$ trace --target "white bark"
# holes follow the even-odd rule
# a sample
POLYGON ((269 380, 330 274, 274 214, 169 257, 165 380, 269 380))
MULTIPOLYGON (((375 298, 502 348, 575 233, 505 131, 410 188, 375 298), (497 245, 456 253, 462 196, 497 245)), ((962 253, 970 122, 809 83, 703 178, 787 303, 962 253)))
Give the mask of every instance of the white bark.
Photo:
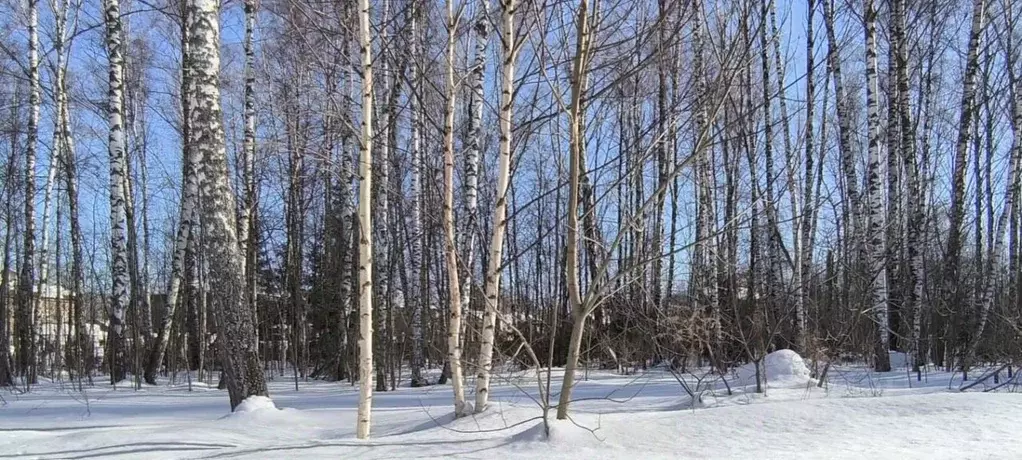
POLYGON ((255 133, 255 48, 253 38, 256 19, 256 0, 244 0, 245 24, 244 49, 245 56, 244 116, 244 137, 242 151, 242 179, 244 190, 244 203, 241 207, 238 224, 239 242, 244 259, 246 283, 246 296, 249 308, 256 309, 255 276, 255 248, 256 232, 254 227, 257 204, 255 173, 255 150, 256 146, 255 133))
POLYGON ((389 108, 387 104, 387 98, 390 93, 390 66, 388 29, 390 1, 384 0, 380 29, 380 68, 383 86, 378 94, 380 99, 372 108, 381 112, 376 121, 380 142, 374 143, 376 167, 376 196, 374 202, 373 230, 376 236, 373 247, 375 254, 374 264, 377 268, 374 283, 376 316, 374 317, 376 338, 374 354, 377 376, 376 391, 386 391, 386 367, 388 359, 387 346, 392 337, 386 320, 392 297, 390 278, 391 270, 392 239, 389 216, 390 168, 390 146, 388 141, 390 137, 389 108))
POLYGON ((28 61, 29 81, 29 111, 28 130, 26 142, 24 172, 25 188, 23 249, 20 278, 18 285, 16 321, 17 326, 19 367, 27 382, 31 383, 35 381, 35 304, 33 290, 35 279, 35 231, 36 161, 40 104, 40 95, 38 19, 38 7, 37 0, 28 0, 28 22, 27 29, 29 37, 28 61))
POLYGON ((191 136, 196 153, 201 158, 202 180, 200 186, 203 246, 201 253, 208 268, 208 284, 217 288, 211 291, 211 308, 217 328, 217 342, 220 346, 219 358, 224 368, 223 376, 229 393, 232 410, 246 398, 255 395, 266 395, 267 391, 261 363, 258 355, 255 312, 248 308, 245 298, 244 264, 237 237, 235 196, 230 189, 220 103, 219 78, 220 65, 219 4, 216 0, 190 0, 188 14, 191 50, 190 64, 192 82, 190 96, 191 136))
POLYGON ((975 112, 976 77, 979 69, 979 51, 986 14, 986 0, 973 0, 972 17, 963 82, 955 156, 952 177, 952 187, 949 231, 945 256, 944 285, 942 289, 942 299, 946 308, 957 309, 964 303, 959 288, 960 279, 961 251, 963 244, 963 224, 965 212, 965 174, 968 148, 972 138, 973 119, 975 112))
POLYGON ((877 13, 873 0, 865 0, 864 5, 866 48, 866 57, 868 140, 867 180, 868 204, 868 222, 866 247, 868 252, 868 270, 866 274, 869 285, 869 297, 877 334, 875 348, 875 370, 879 372, 890 371, 888 311, 888 299, 886 267, 884 203, 884 187, 881 179, 880 136, 879 116, 877 99, 878 89, 875 17, 877 13))
MULTIPOLYGON (((1001 260, 1009 217, 1019 197, 1022 172, 1022 100, 1014 69, 1008 70, 1012 96, 1011 122, 1013 130, 1013 141, 1009 156, 1009 179, 1004 191, 1002 209, 997 221, 993 236, 993 243, 989 250, 978 301, 979 317, 972 336, 962 366, 967 372, 975 359, 989 320, 990 311, 994 303, 996 281, 1003 278, 997 272, 1002 269, 1001 260)), ((1010 49, 1006 56, 1010 59, 1012 53, 1010 49)))
POLYGON ((475 40, 475 55, 470 78, 468 144, 465 152, 463 190, 463 210, 459 226, 460 262, 459 267, 462 271, 461 292, 461 308, 470 308, 474 269, 476 236, 478 229, 478 184, 482 139, 482 114, 484 98, 485 71, 487 58, 486 53, 489 29, 488 0, 482 0, 480 4, 480 10, 473 29, 475 40))
POLYGON ((808 350, 807 336, 806 307, 808 302, 813 251, 812 240, 816 223, 815 216, 814 179, 814 110, 815 104, 814 51, 814 19, 816 0, 807 0, 807 15, 806 94, 805 167, 801 214, 798 221, 796 278, 796 308, 794 324, 794 341, 798 351, 805 354, 808 350))
POLYGON ((156 376, 162 363, 169 342, 171 329, 180 294, 185 271, 185 259, 189 243, 193 238, 191 234, 192 229, 197 227, 199 216, 197 207, 199 187, 203 171, 200 165, 201 160, 196 149, 192 145, 193 138, 190 133, 191 103, 191 92, 189 32, 187 24, 191 22, 188 18, 190 8, 181 9, 185 16, 185 25, 181 30, 182 62, 181 89, 181 129, 183 140, 182 176, 183 180, 176 235, 172 254, 170 279, 165 302, 165 310, 160 323, 157 328, 155 342, 151 348, 145 370, 145 382, 156 385, 156 376))
POLYGON ((849 203, 851 222, 847 223, 851 233, 847 238, 852 242, 853 248, 861 248, 861 234, 860 225, 862 210, 855 156, 852 147, 852 130, 850 117, 848 111, 848 102, 841 70, 841 62, 839 46, 836 36, 836 29, 833 0, 823 0, 824 13, 827 32, 828 46, 827 63, 834 80, 839 136, 839 150, 841 158, 841 166, 844 177, 845 194, 849 203))
POLYGON ((357 419, 357 439, 366 439, 370 436, 373 381, 373 241, 373 232, 371 208, 372 190, 372 135, 373 89, 372 46, 370 31, 370 11, 369 0, 359 0, 359 31, 362 74, 361 101, 361 135, 360 140, 358 219, 360 228, 359 235, 359 275, 358 279, 360 308, 359 313, 359 370, 360 386, 357 419))
POLYGON ((104 8, 106 31, 106 44, 109 62, 108 117, 109 129, 108 146, 110 169, 111 267, 112 275, 112 289, 110 311, 109 341, 111 353, 109 358, 112 382, 116 382, 124 378, 124 331, 125 311, 129 300, 128 293, 126 199, 124 184, 126 172, 124 118, 123 114, 124 50, 119 0, 104 0, 104 8))
POLYGON ((419 295, 412 296, 412 319, 411 323, 412 335, 412 355, 411 360, 412 386, 418 386, 427 383, 421 373, 424 362, 424 337, 422 329, 423 309, 429 298, 429 291, 422 276, 423 260, 422 243, 423 237, 421 228, 422 214, 421 180, 422 134, 421 93, 423 89, 419 67, 422 64, 418 28, 423 5, 417 0, 412 0, 412 8, 410 34, 410 43, 412 59, 411 66, 411 89, 409 99, 409 109, 411 113, 410 187, 411 203, 409 229, 410 244, 409 249, 409 279, 419 295))
POLYGON ((910 327, 909 348, 914 370, 919 371, 923 355, 920 345, 923 298, 923 238, 925 211, 924 193, 916 153, 915 144, 916 140, 909 99, 909 81, 907 65, 907 47, 905 41, 905 0, 894 0, 891 5, 893 18, 892 41, 897 62, 896 78, 900 132, 900 149, 905 172, 907 192, 905 196, 906 210, 906 261, 905 268, 906 278, 905 301, 902 309, 910 314, 909 323, 910 327))
POLYGON ((448 34, 446 56, 446 102, 444 111, 443 170, 443 223, 445 234, 445 249, 449 289, 449 320, 447 336, 448 362, 450 367, 455 417, 465 416, 470 412, 466 407, 463 384, 460 336, 462 325, 462 298, 460 280, 459 260, 455 235, 454 218, 454 116, 457 89, 454 66, 457 22, 454 15, 453 0, 446 0, 447 14, 447 28, 448 34))
POLYGON ((502 50, 502 77, 499 116, 499 130, 500 134, 498 164, 496 175, 495 205, 492 223, 492 232, 484 285, 485 308, 476 382, 476 400, 474 409, 476 413, 484 411, 487 406, 491 373, 496 318, 498 310, 503 243, 506 229, 507 201, 507 191, 510 180, 511 146, 515 65, 517 52, 515 30, 515 20, 516 0, 503 0, 501 4, 502 50))

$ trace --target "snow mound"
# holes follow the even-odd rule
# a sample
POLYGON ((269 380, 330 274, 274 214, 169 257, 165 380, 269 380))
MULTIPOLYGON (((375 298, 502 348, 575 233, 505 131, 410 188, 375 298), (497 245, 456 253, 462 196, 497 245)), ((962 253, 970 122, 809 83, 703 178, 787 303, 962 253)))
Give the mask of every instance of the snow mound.
MULTIPOLYGON (((761 378, 765 376, 767 387, 780 388, 786 387, 790 388, 804 386, 811 381, 809 369, 800 355, 788 348, 770 353, 764 357, 761 363, 761 378)), ((755 363, 749 363, 737 368, 738 385, 756 385, 756 368, 755 363)))
POLYGON ((546 448, 563 449, 577 453, 579 448, 598 448, 603 441, 600 427, 598 423, 588 426, 567 420, 555 420, 551 418, 548 425, 540 421, 528 428, 510 437, 511 442, 523 447, 531 443, 543 443, 546 448))
POLYGON ((253 412, 269 410, 277 410, 277 408, 273 401, 268 397, 264 396, 250 396, 241 402, 234 410, 234 414, 252 413, 253 412))

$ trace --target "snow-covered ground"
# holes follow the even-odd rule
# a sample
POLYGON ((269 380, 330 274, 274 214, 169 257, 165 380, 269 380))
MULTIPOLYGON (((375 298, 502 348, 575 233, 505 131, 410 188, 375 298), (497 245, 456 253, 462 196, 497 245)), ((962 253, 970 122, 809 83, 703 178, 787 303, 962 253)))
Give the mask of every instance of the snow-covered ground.
POLYGON ((668 370, 652 369, 640 375, 623 376, 605 371, 592 371, 577 385, 571 421, 551 421, 549 437, 545 436, 535 381, 525 372, 505 375, 493 392, 492 408, 483 415, 452 420, 449 385, 375 393, 371 441, 358 441, 354 435, 357 389, 345 383, 301 382, 296 392, 293 381, 279 375, 271 384, 271 400, 246 401, 244 410, 229 415, 226 393, 202 384, 147 387, 139 392, 127 387, 98 386, 79 393, 60 383, 41 383, 29 393, 1 392, 4 402, 0 410, 0 459, 15 458, 425 458, 457 457, 494 459, 505 458, 722 458, 767 459, 821 458, 1022 459, 1022 398, 1014 384, 984 394, 982 384, 967 393, 958 391, 961 382, 944 373, 931 372, 922 383, 911 380, 904 369, 878 375, 856 366, 833 368, 825 389, 815 387, 798 356, 773 356, 765 365, 769 383, 766 395, 754 394, 755 372, 743 367, 728 377, 734 394, 729 396, 722 381, 699 380, 691 374, 685 380, 698 395, 694 402, 668 370))

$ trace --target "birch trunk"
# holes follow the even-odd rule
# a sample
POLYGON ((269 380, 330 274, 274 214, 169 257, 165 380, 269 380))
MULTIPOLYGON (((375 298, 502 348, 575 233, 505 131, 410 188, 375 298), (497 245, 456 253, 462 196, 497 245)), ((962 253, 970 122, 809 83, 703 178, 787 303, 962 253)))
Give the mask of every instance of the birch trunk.
MULTIPOLYGON (((9 387, 14 385, 14 373, 10 353, 10 333, 11 316, 9 311, 11 286, 11 268, 16 250, 13 247, 14 243, 15 211, 12 205, 12 198, 16 192, 15 185, 17 181, 5 179, 3 187, 4 197, 4 237, 2 263, 0 270, 0 386, 9 387)), ((11 144, 5 167, 5 178, 12 178, 16 176, 17 148, 18 142, 16 136, 10 136, 11 144)), ((17 116, 17 109, 11 104, 11 124, 12 128, 18 127, 17 116)))
MULTIPOLYGON (((1022 99, 1020 99, 1020 90, 1013 65, 1009 63, 1008 68, 1010 91, 1012 97, 1011 120, 1013 140, 1009 156, 1009 179, 1004 191, 1001 212, 997 220, 993 236, 993 244, 989 249, 979 297, 977 301, 979 316, 962 363, 963 370, 967 371, 975 360, 985 332, 994 300, 996 282, 1003 278, 999 272, 1002 268, 1001 257, 1004 250, 1005 231, 1007 230, 1010 215, 1019 197, 1020 179, 1022 175, 1022 99)), ((1013 54, 1010 45, 1006 57, 1010 63, 1013 54)))
POLYGON ((126 199, 124 185, 126 170, 124 120, 123 114, 124 50, 119 0, 104 0, 104 8, 106 32, 106 44, 109 62, 108 117, 109 128, 108 145, 110 168, 111 268, 112 289, 110 309, 110 326, 108 332, 108 341, 110 352, 109 364, 112 384, 121 381, 125 376, 125 356, 124 343, 125 311, 129 301, 128 286, 129 282, 128 275, 126 199))
POLYGON ((245 295, 248 307, 254 311, 258 310, 255 287, 256 240, 255 215, 258 205, 256 192, 255 169, 255 150, 256 146, 255 133, 255 58, 254 33, 257 5, 255 0, 244 0, 245 25, 244 46, 245 59, 244 68, 245 75, 244 102, 244 127, 242 180, 244 189, 244 203, 240 212, 238 225, 239 241, 244 260, 246 286, 245 295))
POLYGON ((375 236, 374 245, 375 257, 374 264, 378 267, 374 283, 376 314, 374 318, 374 333, 377 337, 375 344, 376 391, 387 391, 386 380, 387 362, 391 358, 387 352, 387 346, 391 338, 391 333, 388 329, 387 315, 391 307, 392 295, 390 280, 392 269, 390 258, 392 251, 392 236, 390 230, 389 208, 390 174, 390 146, 388 142, 390 129, 389 120, 390 109, 386 99, 390 91, 390 55, 388 31, 389 26, 390 0, 384 0, 380 29, 380 64, 382 89, 379 93, 380 101, 372 107, 381 112, 376 120, 380 142, 374 142, 376 167, 376 185, 373 215, 375 236))
POLYGON ((502 0, 501 4, 501 20, 502 74, 499 114, 499 129, 500 135, 498 165, 496 176, 495 202, 492 223, 492 231, 484 283, 485 309, 483 320, 476 384, 476 397, 474 410, 477 414, 485 410, 488 402, 496 321, 498 310, 503 245, 506 227, 507 203, 507 191, 510 180, 511 147, 515 64, 518 49, 516 45, 515 22, 516 0, 502 0))
POLYGON ((224 380, 229 393, 232 410, 249 396, 268 394, 261 363, 258 355, 254 312, 246 306, 245 297, 244 261, 237 241, 234 194, 230 191, 219 98, 220 43, 219 24, 219 4, 213 0, 190 0, 189 7, 192 91, 190 95, 191 134, 196 155, 201 158, 202 180, 200 186, 203 246, 202 254, 208 267, 209 286, 217 286, 210 297, 212 311, 216 327, 224 380))
POLYGON ((74 332, 70 344, 70 354, 76 366, 72 375, 80 381, 85 371, 85 340, 89 337, 84 330, 83 303, 84 276, 82 246, 83 239, 79 217, 78 184, 73 139, 70 129, 70 120, 66 78, 67 74, 66 23, 69 6, 69 0, 62 0, 55 3, 58 7, 55 16, 56 33, 55 52, 57 56, 55 91, 57 118, 55 125, 57 152, 57 160, 60 165, 68 199, 69 222, 71 245, 71 319, 74 332))
POLYGON ((846 237, 852 242, 852 248, 860 248, 861 235, 860 226, 862 208, 855 157, 852 145, 852 129, 847 97, 841 70, 841 60, 839 46, 836 36, 836 27, 834 15, 834 0, 823 0, 825 23, 827 31, 828 47, 827 59, 829 71, 832 75, 834 81, 839 137, 839 150, 841 158, 841 167, 844 177, 846 194, 848 203, 851 234, 846 237))
POLYGON ((460 335, 462 324, 462 298, 460 280, 459 260, 455 235, 454 212, 454 118, 455 103, 457 89, 455 72, 456 32, 459 23, 455 18, 453 0, 446 0, 447 16, 446 87, 444 115, 443 162, 443 224, 445 235, 445 249, 447 267, 449 298, 449 319, 447 335, 447 355, 453 392, 455 417, 467 416, 472 410, 466 406, 463 384, 460 335))
POLYGON ((799 225, 797 263, 796 272, 796 308, 794 324, 794 342, 798 351, 804 354, 809 351, 806 324, 806 307, 808 303, 813 252, 811 242, 815 227, 814 192, 814 119, 815 97, 814 20, 816 0, 807 0, 807 10, 806 35, 807 39, 806 54, 806 102, 804 178, 801 215, 798 219, 799 225))
POLYGON ((370 31, 370 0, 359 0, 359 38, 362 73, 361 98, 361 134, 360 139, 358 219, 359 223, 359 270, 358 283, 360 308, 359 313, 359 367, 360 389, 356 428, 358 439, 366 439, 370 436, 373 382, 373 234, 371 205, 372 195, 372 138, 373 88, 372 47, 370 31))
MULTIPOLYGON (((708 148, 699 154, 696 160, 696 174, 698 205, 697 227, 702 230, 696 243, 700 270, 697 296, 701 299, 701 303, 710 314, 712 322, 710 334, 710 355, 714 353, 713 349, 720 345, 722 338, 721 317, 715 268, 717 264, 716 223, 716 215, 714 210, 712 154, 712 149, 708 148)), ((695 131, 701 137, 707 129, 708 122, 705 104, 706 87, 703 60, 703 14, 701 5, 694 3, 693 18, 693 42, 694 50, 693 69, 696 90, 695 113, 695 131)), ((769 147, 768 149, 767 173, 771 171, 772 163, 769 159, 769 147)), ((764 70, 767 62, 764 53, 764 70)), ((768 133, 767 146, 770 138, 768 133)))
POLYGON ((33 291, 35 280, 35 228, 36 164, 41 98, 39 66, 38 0, 28 0, 28 31, 29 115, 26 140, 24 180, 25 220, 22 261, 17 296, 17 324, 19 369, 25 380, 26 385, 36 383, 35 306, 35 298, 33 291))
POLYGON ((963 308, 959 285, 959 277, 961 261, 961 253, 964 238, 962 233, 965 210, 965 177, 968 147, 972 136, 971 130, 975 113, 974 103, 976 90, 976 77, 979 67, 979 51, 982 34, 985 25, 986 7, 986 0, 973 0, 972 16, 963 82, 963 90, 961 100, 957 138, 955 147, 951 197, 950 221, 943 277, 942 299, 946 308, 957 310, 963 308))
MULTIPOLYGON (((345 65, 341 70, 341 85, 343 93, 340 98, 340 113, 344 120, 341 136, 338 189, 336 195, 338 212, 340 213, 339 250, 339 281, 338 294, 339 300, 338 311, 339 315, 338 360, 341 364, 340 369, 347 373, 349 382, 354 383, 355 371, 349 342, 350 314, 354 298, 353 282, 357 281, 357 267, 354 255, 356 246, 355 236, 356 232, 352 184, 354 180, 353 155, 353 144, 354 130, 350 100, 353 86, 353 80, 351 68, 345 65)), ((346 43, 341 48, 342 57, 347 63, 350 56, 350 44, 346 43)), ((349 14, 350 10, 344 9, 349 14)))
POLYGON ((176 235, 172 253, 170 278, 165 301, 165 309, 157 329, 155 340, 149 354, 144 373, 144 378, 147 383, 154 385, 167 348, 182 288, 182 284, 185 273, 185 259, 190 243, 193 239, 192 231, 198 224, 199 216, 197 207, 200 177, 203 172, 200 166, 200 158, 197 151, 192 144, 191 127, 191 61, 190 32, 187 25, 191 23, 189 8, 185 7, 182 11, 183 16, 181 32, 182 62, 181 89, 181 128, 183 143, 182 177, 183 181, 176 235))
POLYGON ((866 50, 867 105, 868 141, 867 179, 868 197, 868 216, 867 245, 869 269, 866 275, 870 287, 869 292, 870 304, 874 317, 876 332, 874 367, 877 372, 886 372, 891 370, 888 337, 888 293, 887 288, 883 183, 881 178, 880 137, 879 115, 877 99, 878 87, 875 19, 877 14, 873 0, 865 0, 864 7, 866 50))
POLYGON ((774 188, 774 165, 773 144, 774 140, 773 127, 774 122, 772 112, 772 89, 770 81, 769 48, 767 25, 769 8, 766 0, 761 4, 761 16, 760 39, 763 88, 764 127, 763 155, 764 159, 765 188, 763 194, 763 206, 766 216, 766 254, 768 269, 764 273, 765 290, 767 296, 768 312, 779 315, 781 286, 780 275, 782 271, 779 252, 780 246, 780 236, 774 188))
POLYGON ((888 290, 888 312, 891 344, 892 348, 899 349, 903 330, 901 326, 905 291, 905 270, 903 253, 905 244, 905 217, 907 210, 903 209, 902 183, 905 179, 901 170, 903 163, 901 145, 901 131, 908 128, 901 125, 900 113, 901 109, 900 89, 897 84, 898 52, 894 37, 895 19, 893 0, 890 4, 889 35, 887 74, 887 123, 885 132, 886 138, 886 165, 887 177, 885 241, 886 249, 885 261, 888 290))
POLYGON ((475 247, 478 230, 478 182, 483 133, 482 126, 482 117, 486 64, 486 51, 489 33, 488 0, 482 0, 480 4, 480 10, 473 30, 475 41, 475 54, 470 77, 468 144, 465 154, 464 167, 462 220, 459 226, 460 262, 459 266, 462 274, 461 289, 461 305, 463 309, 470 309, 475 259, 475 247))
POLYGON ((907 47, 905 41, 905 0, 894 0, 891 5, 893 18, 892 37, 892 45, 895 49, 896 69, 895 74, 898 100, 897 107, 900 128, 900 153, 906 178, 906 220, 905 249, 906 253, 904 303, 902 308, 910 314, 909 325, 911 329, 909 339, 909 350, 917 377, 921 378, 920 367, 925 362, 920 344, 922 303, 924 299, 923 294, 923 228, 925 216, 925 206, 918 162, 916 157, 914 124, 911 119, 911 111, 909 97, 909 79, 907 65, 907 47))
POLYGON ((427 383, 422 374, 425 348, 422 319, 424 308, 429 299, 428 290, 422 268, 424 267, 422 221, 421 159, 422 153, 422 106, 421 93, 423 89, 420 67, 422 64, 418 29, 423 7, 421 0, 413 0, 411 8, 410 43, 412 58, 409 104, 411 115, 411 142, 410 155, 411 171, 410 186, 411 204, 409 228, 410 239, 409 254, 410 259, 409 276, 411 282, 416 288, 417 295, 412 296, 412 331, 411 386, 419 386, 427 383))

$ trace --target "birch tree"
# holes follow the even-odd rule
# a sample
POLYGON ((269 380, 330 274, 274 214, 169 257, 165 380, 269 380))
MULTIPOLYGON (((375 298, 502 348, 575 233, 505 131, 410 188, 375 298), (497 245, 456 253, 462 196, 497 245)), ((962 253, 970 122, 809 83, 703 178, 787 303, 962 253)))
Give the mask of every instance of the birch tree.
POLYGON ((372 210, 372 155, 373 73, 370 10, 369 0, 358 0, 360 57, 362 75, 361 96, 361 135, 359 139, 359 187, 358 191, 359 255, 358 297, 359 301, 359 371, 360 387, 356 429, 357 439, 366 439, 370 436, 373 382, 373 241, 372 210))
POLYGON ((244 190, 244 200, 238 220, 238 237, 244 259, 246 287, 245 294, 249 308, 255 311, 257 305, 255 280, 256 244, 255 214, 258 207, 255 174, 255 153, 256 147, 255 130, 256 124, 255 101, 255 55, 254 32, 256 20, 257 6, 255 0, 245 0, 244 5, 245 23, 244 46, 245 61, 244 66, 244 136, 242 150, 242 182, 244 190))
POLYGON ((409 280, 415 286, 417 295, 412 296, 411 343, 412 353, 411 357, 412 387, 427 383, 422 374, 424 360, 423 309, 429 298, 428 289, 423 272, 424 263, 423 256, 422 211, 422 190, 421 185, 422 163, 422 93, 423 89, 420 65, 422 65, 420 35, 419 30, 424 4, 418 0, 411 0, 409 38, 411 52, 411 82, 409 96, 409 109, 411 113, 410 142, 410 187, 409 191, 411 206, 409 224, 409 280))
POLYGON ((461 357, 462 297, 460 279, 458 248, 455 236, 454 211, 454 114, 456 103, 457 84, 455 72, 456 34, 461 13, 461 8, 455 13, 454 0, 446 0, 447 32, 444 122, 443 155, 443 224, 445 235, 445 250, 447 266, 449 298, 449 317, 447 337, 447 357, 450 368, 455 416, 460 417, 471 413, 471 408, 466 406, 464 394, 461 357))
POLYGON ((123 98, 124 84, 124 48, 121 15, 119 0, 104 0, 104 11, 106 35, 105 40, 109 62, 107 112, 109 127, 108 145, 110 172, 111 264, 112 288, 108 337, 110 352, 110 370, 111 382, 115 383, 124 379, 126 370, 124 343, 125 313, 129 301, 128 284, 127 226, 125 185, 126 167, 123 98))
POLYGON ((182 175, 183 181, 181 197, 179 205, 177 226, 171 258, 171 270, 164 311, 161 322, 157 327, 155 340, 149 354, 145 369, 144 380, 150 384, 156 384, 157 373, 163 361, 169 342, 172 325, 180 298, 185 267, 185 259, 189 244, 194 239, 191 230, 197 226, 199 217, 197 206, 200 178, 203 173, 198 152, 192 144, 191 113, 192 104, 191 91, 191 52, 189 23, 191 10, 184 1, 181 10, 181 50, 182 58, 181 89, 181 125, 180 129, 183 141, 182 146, 182 175))
POLYGON ((814 18, 817 0, 807 0, 806 43, 806 68, 805 89, 806 99, 804 168, 801 215, 798 220, 797 251, 796 284, 796 308, 794 324, 794 342, 796 347, 804 353, 808 351, 806 309, 809 297, 810 281, 812 265, 812 236, 815 230, 814 183, 814 134, 815 78, 814 18))
POLYGON ((1005 56, 1007 64, 1008 83, 1011 102, 1010 113, 1013 138, 1008 158, 1008 167, 1009 177, 1003 193, 1002 207, 993 231, 993 242, 989 249, 986 263, 983 273, 979 274, 981 281, 977 303, 979 316, 962 361, 962 369, 967 372, 974 361, 987 328, 995 295, 995 283, 1000 279, 1001 259, 1004 248, 1005 233, 1008 227, 1010 214, 1019 198, 1022 169, 1022 100, 1020 96, 1022 92, 1017 78, 1014 61, 1013 39, 1009 30, 1005 56))
POLYGON ((502 61, 499 110, 499 146, 494 209, 492 221, 492 230, 484 284, 484 311, 476 380, 476 394, 474 410, 477 414, 485 410, 488 403, 496 322, 499 307, 498 303, 504 238, 506 229, 507 204, 507 192, 510 181, 510 170, 512 151, 512 124, 514 101, 515 62, 519 51, 515 30, 516 0, 500 0, 501 16, 501 51, 502 61))
POLYGON ((24 225, 22 261, 17 294, 17 303, 18 367, 27 386, 36 382, 35 309, 35 301, 33 291, 36 273, 35 264, 35 209, 36 187, 36 164, 41 98, 39 63, 38 10, 38 0, 28 0, 28 56, 29 108, 25 153, 24 174, 24 225))
POLYGON ((906 231, 905 248, 907 260, 904 265, 906 276, 903 310, 909 312, 909 325, 910 329, 909 346, 914 370, 917 374, 917 378, 921 379, 921 366, 924 362, 924 354, 920 344, 922 313, 922 304, 924 299, 922 234, 925 216, 925 204, 915 144, 916 134, 912 120, 909 96, 908 55, 905 39, 906 30, 905 9, 905 0, 894 0, 891 5, 892 23, 892 45, 895 49, 897 97, 897 108, 900 127, 900 153, 906 177, 906 231))
POLYGON ((478 231, 478 194, 479 168, 483 136, 482 115, 484 104, 484 89, 489 33, 488 0, 480 0, 475 24, 473 28, 475 43, 474 60, 470 69, 469 82, 470 91, 468 99, 468 144, 465 149, 463 191, 463 206, 458 236, 461 277, 461 305, 463 309, 470 307, 473 281, 476 235, 478 231))
POLYGON ((390 77, 391 48, 389 44, 390 0, 384 0, 379 36, 380 66, 382 87, 378 94, 381 103, 374 104, 373 110, 380 112, 376 122, 378 134, 381 141, 374 143, 375 175, 375 192, 373 221, 377 224, 371 228, 375 233, 373 250, 376 251, 373 262, 378 268, 375 273, 374 289, 376 314, 374 321, 376 340, 374 353, 377 376, 376 391, 387 391, 386 380, 387 362, 391 358, 387 352, 390 340, 393 336, 386 319, 392 306, 393 295, 390 279, 393 272, 391 259, 393 244, 389 217, 390 197, 390 147, 389 142, 391 126, 389 113, 391 109, 387 100, 391 90, 390 77))
POLYGON ((249 396, 268 394, 258 351, 255 330, 255 312, 250 309, 245 301, 244 261, 237 240, 234 196, 229 185, 220 102, 219 79, 220 58, 219 5, 215 0, 190 0, 188 16, 189 45, 191 54, 189 64, 192 81, 190 95, 191 134, 195 152, 201 159, 202 179, 200 184, 203 254, 208 267, 209 284, 217 288, 211 292, 210 305, 216 325, 224 380, 229 393, 232 410, 249 396))
POLYGON ((881 179, 880 138, 879 113, 877 100, 878 88, 876 40, 876 19, 877 13, 873 0, 864 0, 864 12, 866 47, 866 57, 868 145, 867 176, 868 204, 868 227, 867 231, 868 269, 866 274, 869 285, 870 308, 874 316, 876 331, 875 358, 874 367, 877 372, 886 372, 891 370, 888 337, 888 293, 887 288, 883 184, 881 179))
MULTIPOLYGON (((852 129, 849 111, 849 102, 845 87, 842 71, 839 43, 836 36, 836 29, 834 7, 834 0, 823 0, 824 15, 828 44, 827 63, 828 69, 833 78, 836 102, 836 115, 838 123, 839 139, 839 148, 844 184, 845 195, 848 203, 850 222, 845 222, 849 229, 850 234, 846 239, 852 241, 852 248, 861 248, 860 218, 862 206, 859 191, 859 182, 855 159, 855 153, 852 146, 852 129)), ((855 249, 856 255, 859 249, 855 249)))
POLYGON ((575 384, 574 375, 586 319, 579 281, 578 255, 579 241, 579 190, 581 171, 585 166, 581 162, 581 152, 585 137, 582 127, 582 93, 589 66, 592 38, 591 33, 589 5, 587 0, 580 0, 576 15, 576 41, 575 54, 572 65, 570 107, 568 111, 569 121, 569 182, 566 230, 565 276, 573 323, 557 415, 558 420, 567 419, 571 393, 570 388, 575 384))
POLYGON ((962 83, 962 92, 952 176, 950 219, 947 247, 944 258, 945 271, 942 275, 943 279, 942 300, 947 308, 958 309, 963 302, 959 287, 959 273, 961 262, 961 250, 964 243, 963 228, 965 213, 965 174, 969 144, 972 138, 971 130, 975 113, 976 76, 979 69, 979 51, 982 34, 985 25, 986 7, 986 0, 974 0, 972 6, 972 17, 966 54, 966 63, 962 83))

